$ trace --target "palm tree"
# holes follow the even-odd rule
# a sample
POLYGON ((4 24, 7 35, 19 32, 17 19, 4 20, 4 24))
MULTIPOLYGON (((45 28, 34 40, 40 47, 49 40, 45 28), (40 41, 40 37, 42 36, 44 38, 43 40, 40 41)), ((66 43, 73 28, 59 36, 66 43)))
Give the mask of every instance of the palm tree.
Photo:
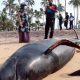
POLYGON ((3 3, 5 5, 5 8, 3 9, 6 12, 7 17, 9 20, 7 20, 8 22, 7 23, 10 25, 12 24, 15 24, 16 25, 16 22, 17 22, 17 17, 16 17, 16 14, 15 14, 19 9, 20 8, 20 0, 18 0, 19 4, 16 4, 16 3, 14 4, 14 2, 15 0, 7 0, 7 1, 3 1, 3 3), (9 19, 8 16, 10 16, 9 19), (9 21, 10 20, 10 21, 9 21))
POLYGON ((6 0, 8 1, 3 1, 4 6, 5 4, 5 9, 9 11, 9 14, 11 17, 14 10, 16 4, 14 4, 14 1, 16 0, 6 0))
POLYGON ((42 15, 40 11, 35 10, 35 14, 34 17, 35 17, 38 24, 37 23, 37 28, 39 28, 39 23, 41 22, 38 20, 42 18, 42 15))
POLYGON ((36 20, 35 22, 36 26, 36 28, 39 32, 40 26, 39 28, 40 24, 40 21, 36 20))
POLYGON ((35 4, 34 0, 25 0, 26 3, 27 1, 28 7, 34 5, 35 4))
POLYGON ((60 0, 58 0, 58 6, 60 4, 60 0))
POLYGON ((65 15, 66 13, 66 0, 65 1, 65 15))
POLYGON ((29 25, 31 26, 31 21, 34 14, 32 6, 35 4, 34 0, 25 0, 25 1, 27 5, 27 11, 26 9, 27 12, 29 25))
POLYGON ((14 26, 12 21, 7 18, 7 15, 4 8, 2 12, 0 15, 0 30, 6 30, 14 28, 12 27, 14 26))
POLYGON ((44 11, 46 7, 48 3, 47 4, 47 0, 42 0, 41 5, 44 7, 44 11))
MULTIPOLYGON (((44 22, 44 18, 45 17, 44 14, 45 14, 43 8, 40 8, 40 12, 42 14, 42 17, 43 17, 43 25, 45 22, 44 22)), ((43 26, 44 26, 44 25, 43 26)))
POLYGON ((30 27, 32 23, 33 22, 31 22, 34 15, 34 13, 33 8, 29 8, 28 13, 28 20, 30 27))
POLYGON ((20 5, 20 1, 22 0, 18 0, 19 5, 20 5))
POLYGON ((75 7, 73 8, 77 8, 77 16, 76 21, 76 25, 77 27, 78 19, 79 14, 78 13, 80 4, 80 0, 72 0, 68 3, 71 4, 75 7))
POLYGON ((58 4, 58 9, 59 13, 63 11, 64 11, 64 5, 63 7, 61 3, 58 4))
POLYGON ((6 21, 7 21, 7 15, 5 14, 5 10, 3 10, 0 16, 0 25, 2 26, 0 26, 3 30, 4 29, 6 21))
POLYGON ((48 1, 47 3, 48 0, 42 0, 41 3, 43 14, 43 24, 45 21, 45 11, 47 4, 48 6, 48 1))
POLYGON ((35 12, 34 17, 36 17, 36 18, 39 22, 39 18, 40 19, 42 15, 40 11, 35 10, 34 12, 34 14, 35 12))

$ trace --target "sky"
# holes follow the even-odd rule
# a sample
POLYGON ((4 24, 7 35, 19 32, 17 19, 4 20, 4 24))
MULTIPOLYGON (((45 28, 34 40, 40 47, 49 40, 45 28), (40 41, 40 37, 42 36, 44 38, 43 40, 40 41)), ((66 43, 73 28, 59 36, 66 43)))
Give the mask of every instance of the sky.
POLYGON ((4 0, 0 0, 0 10, 1 12, 4 7, 2 3, 3 1, 4 0))

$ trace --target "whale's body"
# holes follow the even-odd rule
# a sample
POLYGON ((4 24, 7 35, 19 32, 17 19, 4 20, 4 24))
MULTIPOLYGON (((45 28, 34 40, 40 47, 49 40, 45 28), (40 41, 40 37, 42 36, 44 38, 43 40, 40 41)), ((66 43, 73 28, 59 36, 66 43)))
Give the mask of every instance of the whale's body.
POLYGON ((57 71, 63 67, 73 56, 75 51, 75 49, 71 47, 65 45, 61 45, 52 50, 53 51, 46 55, 43 53, 53 44, 58 40, 52 39, 50 40, 44 40, 31 44, 26 45, 22 47, 18 50, 5 62, 0 70, 0 80, 40 80, 47 76, 48 75, 53 73, 57 71))

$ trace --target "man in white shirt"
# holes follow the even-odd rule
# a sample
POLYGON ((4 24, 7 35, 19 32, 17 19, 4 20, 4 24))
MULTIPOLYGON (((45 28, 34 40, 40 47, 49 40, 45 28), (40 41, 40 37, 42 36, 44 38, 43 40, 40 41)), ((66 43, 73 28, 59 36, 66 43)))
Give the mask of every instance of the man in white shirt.
POLYGON ((68 29, 73 29, 73 22, 75 18, 74 17, 71 12, 70 15, 69 19, 70 23, 68 24, 70 24, 70 28, 68 29))

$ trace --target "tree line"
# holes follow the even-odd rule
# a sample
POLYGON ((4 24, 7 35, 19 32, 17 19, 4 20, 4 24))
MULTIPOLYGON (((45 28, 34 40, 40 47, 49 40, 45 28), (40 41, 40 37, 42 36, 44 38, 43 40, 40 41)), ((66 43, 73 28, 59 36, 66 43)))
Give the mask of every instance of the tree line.
MULTIPOLYGON (((3 30, 1 31, 8 30, 8 31, 11 30, 18 29, 18 19, 16 14, 19 9, 21 1, 22 0, 18 0, 18 3, 14 2, 17 0, 8 0, 6 1, 4 0, 2 4, 5 6, 1 12, 0 10, 0 31, 3 30)), ((41 24, 40 19, 44 19, 45 12, 45 8, 47 4, 47 0, 41 0, 41 3, 39 3, 43 6, 38 10, 34 10, 33 7, 35 4, 35 0, 25 0, 25 1, 27 4, 28 9, 27 10, 29 18, 29 25, 31 28, 36 27, 34 28, 39 29, 39 26, 43 26, 44 24, 44 23, 43 21, 41 24), (32 19, 35 18, 35 22, 33 24, 32 19)), ((68 4, 72 4, 74 7, 74 9, 77 9, 77 15, 76 22, 77 20, 76 24, 78 21, 78 16, 79 14, 78 13, 80 4, 80 0, 72 0, 68 2, 70 3, 68 4)), ((65 6, 62 6, 62 5, 59 0, 58 1, 58 6, 57 4, 58 10, 59 12, 64 11, 66 11, 65 7, 66 9, 66 0, 65 1, 65 6)))

